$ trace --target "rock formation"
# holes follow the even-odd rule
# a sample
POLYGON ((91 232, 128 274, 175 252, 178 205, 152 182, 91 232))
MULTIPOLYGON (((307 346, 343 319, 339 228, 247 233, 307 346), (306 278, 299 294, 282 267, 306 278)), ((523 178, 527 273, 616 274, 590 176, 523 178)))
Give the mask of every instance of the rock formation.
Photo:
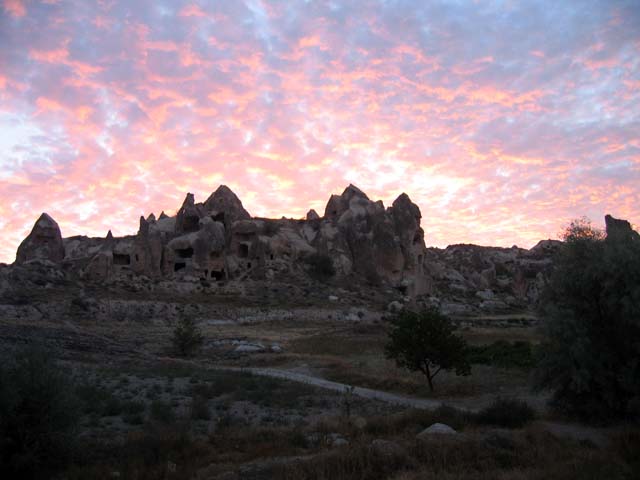
POLYGON ((640 241, 640 234, 632 229, 631 225, 628 221, 614 218, 610 215, 605 215, 605 222, 607 239, 617 241, 640 241))
MULTIPOLYGON (((242 281, 247 279, 295 283, 303 276, 311 279, 313 259, 328 257, 337 278, 348 279, 351 284, 397 292, 406 301, 419 300, 452 315, 507 311, 535 304, 545 284, 554 254, 563 243, 545 239, 531 249, 487 247, 471 245, 452 245, 444 249, 426 248, 420 210, 404 192, 387 208, 379 201, 373 201, 357 187, 350 185, 340 194, 331 194, 322 217, 311 209, 304 219, 271 219, 251 217, 235 194, 223 184, 203 203, 196 203, 194 195, 189 193, 175 216, 165 215, 140 217, 138 233, 116 238, 109 232, 106 238, 71 237, 63 239, 55 221, 44 213, 18 249, 16 263, 20 264, 34 260, 47 260, 86 280, 95 282, 128 281, 143 278, 181 283, 224 284, 230 280, 242 281)), ((627 221, 616 219, 608 215, 606 221, 608 238, 640 240, 627 221)))
POLYGON ((20 245, 17 250, 16 263, 20 264, 32 260, 48 260, 52 262, 60 262, 64 259, 65 251, 60 229, 57 223, 46 213, 42 213, 34 225, 33 229, 20 245))
POLYGON ((357 187, 350 185, 339 195, 331 195, 322 218, 312 209, 304 220, 252 218, 236 195, 223 184, 203 203, 196 203, 194 195, 189 193, 175 216, 170 217, 163 213, 140 218, 137 235, 115 238, 110 234, 104 239, 77 237, 63 240, 54 221, 44 213, 19 250, 18 261, 23 262, 35 258, 45 258, 54 262, 66 261, 88 279, 103 280, 113 277, 139 275, 155 278, 169 278, 185 276, 209 280, 226 280, 236 278, 273 278, 280 274, 304 274, 306 266, 304 259, 307 255, 316 253, 329 256, 339 276, 356 276, 369 283, 396 286, 411 294, 427 293, 431 283, 422 266, 425 252, 424 233, 420 226, 420 210, 404 193, 386 210, 381 201, 373 202, 357 187))

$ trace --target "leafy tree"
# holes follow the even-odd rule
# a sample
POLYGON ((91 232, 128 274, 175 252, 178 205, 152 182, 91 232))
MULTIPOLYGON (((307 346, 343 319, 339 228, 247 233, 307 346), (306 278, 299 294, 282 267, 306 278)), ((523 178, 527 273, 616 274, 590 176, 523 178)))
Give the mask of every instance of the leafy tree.
POLYGON ((202 345, 204 338, 200 330, 197 326, 192 318, 186 317, 181 319, 173 331, 172 343, 177 354, 181 356, 191 356, 202 345))
POLYGON ((429 309, 421 312, 404 311, 392 320, 388 343, 385 347, 385 356, 390 359, 394 359, 398 366, 406 368, 411 371, 421 371, 426 377, 431 391, 433 391, 433 379, 442 370, 455 370, 456 375, 469 375, 471 369, 466 357, 467 346, 463 338, 453 333, 455 329, 449 318, 433 309, 429 309))
POLYGON ((74 389, 67 373, 55 364, 51 353, 41 348, 31 346, 20 351, 12 360, 0 362, 0 463, 7 478, 44 478, 57 469, 63 468, 70 457, 74 428, 77 423, 80 404, 74 393, 74 389))
POLYGON ((596 420, 608 417, 631 415, 640 402, 640 242, 632 236, 618 238, 610 234, 605 238, 603 232, 592 227, 588 220, 581 219, 571 223, 562 236, 565 241, 554 261, 554 268, 547 288, 542 296, 541 313, 546 339, 541 348, 541 357, 536 376, 536 386, 540 388, 552 388, 555 392, 551 403, 561 410, 596 420))

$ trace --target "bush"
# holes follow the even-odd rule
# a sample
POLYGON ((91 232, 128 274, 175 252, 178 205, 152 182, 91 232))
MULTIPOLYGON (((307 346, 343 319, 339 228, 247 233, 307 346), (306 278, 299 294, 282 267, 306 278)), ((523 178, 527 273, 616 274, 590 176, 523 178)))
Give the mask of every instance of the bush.
POLYGON ((51 472, 63 467, 71 455, 70 446, 81 405, 75 394, 75 390, 69 379, 70 375, 59 367, 52 358, 51 353, 39 348, 30 347, 17 354, 13 362, 0 364, 0 463, 3 467, 3 474, 8 478, 46 478, 45 472, 51 472))
POLYGON ((306 256, 304 260, 308 267, 308 271, 311 276, 317 280, 324 281, 328 280, 336 274, 336 270, 330 257, 319 253, 315 253, 306 256))
POLYGON ((196 352, 204 342, 204 338, 200 330, 195 323, 193 319, 187 317, 181 319, 173 332, 172 343, 176 353, 181 356, 190 356, 196 352))
POLYGON ((534 420, 536 416, 535 410, 524 401, 515 399, 499 398, 492 402, 492 404, 479 411, 474 417, 476 423, 507 428, 520 428, 534 420))
POLYGON ((534 350, 530 342, 524 341, 517 341, 512 343, 504 340, 500 340, 488 345, 472 346, 468 347, 468 359, 470 363, 490 365, 506 368, 532 368, 535 364, 535 359, 534 350))

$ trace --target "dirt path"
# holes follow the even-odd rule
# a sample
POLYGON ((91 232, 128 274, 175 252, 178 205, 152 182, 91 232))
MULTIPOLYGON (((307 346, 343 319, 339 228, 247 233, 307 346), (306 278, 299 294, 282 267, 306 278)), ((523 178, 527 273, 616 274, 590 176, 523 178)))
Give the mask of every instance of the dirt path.
MULTIPOLYGON (((268 368, 263 368, 249 367, 245 368, 235 367, 212 367, 218 369, 249 372, 255 375, 273 377, 306 384, 329 390, 340 392, 346 392, 348 389, 353 388, 353 394, 362 398, 381 401, 387 403, 421 409, 436 409, 442 405, 442 401, 409 397, 383 391, 360 387, 353 387, 349 385, 291 371, 268 368)), ((459 407, 462 410, 473 411, 464 407, 459 407)))
MULTIPOLYGON (((540 421, 539 424, 545 429, 557 437, 571 438, 580 441, 589 441, 601 447, 606 446, 609 441, 608 434, 616 430, 611 428, 596 428, 578 424, 549 421, 540 421)), ((218 369, 249 372, 253 374, 292 381, 306 384, 333 391, 344 392, 352 386, 300 373, 277 369, 249 367, 245 368, 233 367, 212 367, 218 369)), ((359 387, 353 387, 353 394, 365 399, 376 400, 391 404, 420 409, 435 410, 445 402, 435 400, 414 398, 378 390, 359 387)), ((446 404, 467 412, 477 412, 479 409, 471 409, 447 400, 446 404)))

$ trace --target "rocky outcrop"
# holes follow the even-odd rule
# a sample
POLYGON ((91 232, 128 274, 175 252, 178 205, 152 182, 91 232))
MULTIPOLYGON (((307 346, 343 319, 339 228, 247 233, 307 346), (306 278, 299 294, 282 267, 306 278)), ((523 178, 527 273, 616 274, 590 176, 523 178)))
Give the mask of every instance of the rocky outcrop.
POLYGON ((607 239, 613 241, 640 241, 640 234, 632 229, 631 224, 626 220, 613 218, 611 215, 606 215, 605 220, 607 239))
POLYGON ((46 260, 57 263, 61 262, 64 258, 65 252, 60 229, 56 221, 46 213, 42 213, 35 223, 33 228, 30 233, 23 241, 18 248, 15 262, 19 264, 34 260, 46 260))
POLYGON ((229 226, 234 222, 240 220, 246 220, 251 218, 250 214, 245 210, 240 199, 236 196, 234 192, 225 185, 221 185, 204 203, 204 210, 215 220, 223 223, 224 225, 229 226))

